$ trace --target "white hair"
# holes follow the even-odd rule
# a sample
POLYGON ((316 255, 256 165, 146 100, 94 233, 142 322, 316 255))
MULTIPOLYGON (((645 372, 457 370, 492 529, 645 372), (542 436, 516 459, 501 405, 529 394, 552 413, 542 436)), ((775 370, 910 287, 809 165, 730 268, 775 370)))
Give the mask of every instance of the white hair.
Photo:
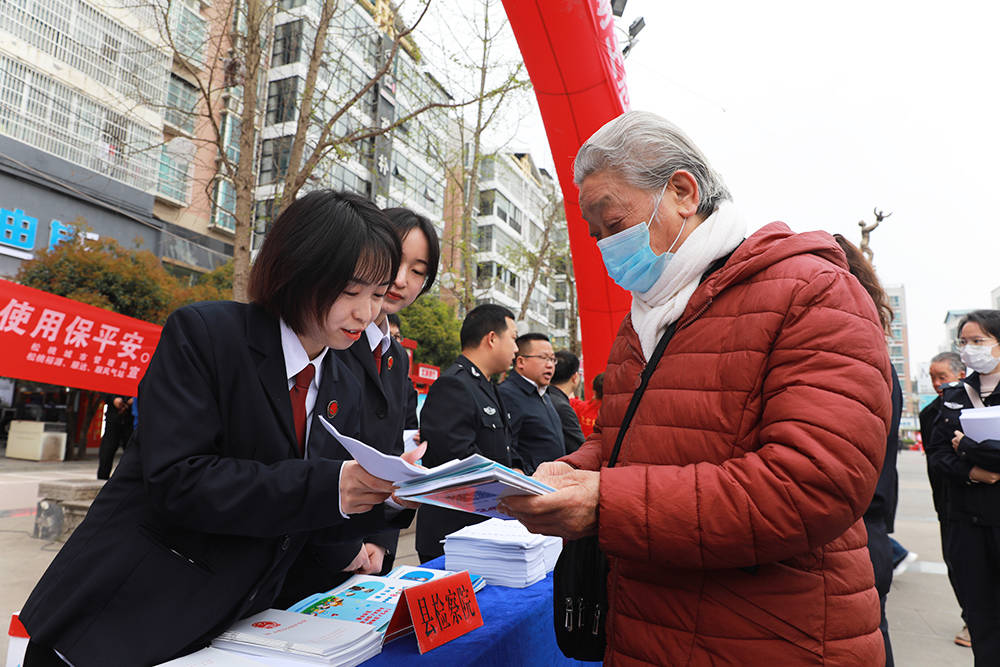
POLYGON ((732 198, 721 178, 711 167, 700 149, 675 125, 654 113, 642 111, 629 111, 607 123, 594 133, 578 151, 574 164, 574 181, 578 185, 592 173, 608 170, 619 173, 625 181, 638 188, 652 192, 660 190, 676 172, 682 170, 691 174, 697 183, 700 197, 697 213, 706 216, 714 212, 720 203, 732 198))

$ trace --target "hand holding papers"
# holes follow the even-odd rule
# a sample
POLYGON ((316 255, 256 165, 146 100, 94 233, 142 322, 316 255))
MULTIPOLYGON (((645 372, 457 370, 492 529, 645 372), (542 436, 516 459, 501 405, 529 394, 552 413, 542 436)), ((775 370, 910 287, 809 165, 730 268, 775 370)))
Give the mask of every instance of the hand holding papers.
POLYGON ((398 498, 494 517, 508 516, 497 510, 497 503, 503 498, 518 495, 541 495, 552 492, 553 488, 479 455, 474 455, 461 460, 453 460, 431 469, 422 468, 396 456, 386 455, 355 439, 342 434, 331 424, 320 416, 324 428, 331 433, 369 474, 377 478, 390 481, 396 485, 398 498))
POLYGON ((990 440, 1000 440, 1000 406, 978 408, 969 408, 961 411, 960 420, 963 432, 970 438, 977 441, 990 440))
POLYGON ((601 473, 596 471, 578 470, 562 462, 552 462, 539 467, 535 474, 536 480, 556 487, 556 492, 542 496, 510 496, 504 499, 500 510, 519 520, 532 533, 562 537, 566 539, 577 539, 597 533, 597 509, 599 498, 601 473))

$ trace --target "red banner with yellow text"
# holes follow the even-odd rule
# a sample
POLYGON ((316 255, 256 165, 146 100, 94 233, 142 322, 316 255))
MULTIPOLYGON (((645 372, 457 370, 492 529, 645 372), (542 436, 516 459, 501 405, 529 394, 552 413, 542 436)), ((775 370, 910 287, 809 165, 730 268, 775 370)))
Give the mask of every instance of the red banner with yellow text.
POLYGON ((130 396, 136 395, 139 381, 147 368, 160 336, 160 326, 45 292, 0 279, 0 376, 130 396))

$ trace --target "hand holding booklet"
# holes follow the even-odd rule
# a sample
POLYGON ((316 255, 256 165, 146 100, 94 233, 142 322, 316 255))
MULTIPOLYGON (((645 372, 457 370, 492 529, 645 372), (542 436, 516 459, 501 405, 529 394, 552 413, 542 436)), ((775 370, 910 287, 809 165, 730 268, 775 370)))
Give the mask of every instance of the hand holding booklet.
POLYGON ((555 491, 555 489, 478 454, 459 460, 453 460, 430 469, 408 463, 397 456, 384 454, 360 441, 342 434, 324 418, 319 418, 323 425, 370 475, 395 483, 397 498, 498 518, 510 518, 496 508, 502 498, 513 495, 543 495, 555 491))

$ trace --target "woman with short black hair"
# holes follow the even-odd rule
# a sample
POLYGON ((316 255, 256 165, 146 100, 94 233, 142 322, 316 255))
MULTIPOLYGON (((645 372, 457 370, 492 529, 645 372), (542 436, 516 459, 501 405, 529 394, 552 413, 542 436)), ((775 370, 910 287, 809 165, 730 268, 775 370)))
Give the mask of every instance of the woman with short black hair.
POLYGON ((974 372, 963 379, 942 387, 942 404, 927 451, 930 468, 944 478, 945 514, 950 527, 943 534, 944 558, 953 564, 954 584, 970 634, 977 667, 995 664, 1000 653, 1000 485, 1000 437, 976 441, 963 434, 960 419, 963 410, 1000 404, 1000 310, 977 310, 966 315, 959 323, 957 344, 964 364, 974 372))
POLYGON ((347 434, 359 433, 358 383, 328 349, 344 349, 358 340, 377 313, 401 258, 399 240, 387 218, 374 206, 358 196, 318 190, 295 201, 275 221, 250 272, 251 303, 209 302, 183 307, 169 316, 139 392, 140 426, 116 471, 30 596, 20 616, 32 638, 24 663, 29 666, 63 658, 77 667, 159 663, 199 649, 235 621, 270 607, 302 548, 377 530, 386 525, 380 505, 391 494, 391 483, 371 476, 350 459, 316 419, 322 415, 347 434))

